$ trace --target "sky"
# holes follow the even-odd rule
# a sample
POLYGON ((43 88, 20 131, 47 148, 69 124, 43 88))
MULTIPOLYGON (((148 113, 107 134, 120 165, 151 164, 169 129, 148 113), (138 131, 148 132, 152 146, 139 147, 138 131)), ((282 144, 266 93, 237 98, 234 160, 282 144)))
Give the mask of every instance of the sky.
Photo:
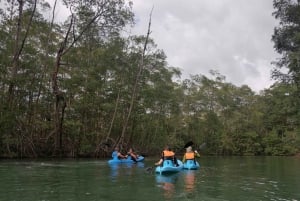
POLYGON ((269 87, 275 82, 271 80, 271 71, 274 66, 270 63, 281 57, 275 51, 271 40, 274 29, 279 23, 271 14, 274 12, 272 0, 170 0, 133 0, 133 12, 135 13, 136 23, 135 27, 131 30, 132 34, 141 34, 146 35, 151 9, 153 8, 152 16, 151 33, 150 37, 154 39, 159 49, 164 50, 169 66, 178 67, 182 73, 182 79, 188 78, 192 75, 201 74, 210 77, 209 70, 216 70, 226 77, 226 82, 230 82, 237 86, 247 85, 253 90, 257 92, 269 87))
MULTIPOLYGON (((279 24, 271 14, 274 12, 272 0, 167 0, 132 0, 136 24, 130 31, 131 35, 146 35, 148 27, 150 13, 153 7, 151 22, 151 35, 158 47, 164 51, 167 57, 168 65, 180 69, 182 73, 181 79, 190 78, 190 75, 201 74, 210 77, 209 70, 216 70, 221 74, 226 77, 226 82, 230 82, 237 86, 247 85, 254 91, 258 92, 271 86, 275 82, 271 80, 271 71, 274 67, 271 63, 281 57, 275 51, 271 39, 274 29, 279 24)), ((58 17, 64 14, 65 10, 61 8, 57 10, 58 17)))

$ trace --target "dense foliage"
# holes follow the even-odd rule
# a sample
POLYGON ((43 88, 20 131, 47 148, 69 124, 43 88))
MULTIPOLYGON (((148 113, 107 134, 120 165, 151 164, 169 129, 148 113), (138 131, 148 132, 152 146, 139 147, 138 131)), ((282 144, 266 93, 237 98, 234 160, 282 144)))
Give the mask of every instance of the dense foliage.
POLYGON ((273 3, 275 10, 273 14, 276 19, 280 20, 279 26, 275 28, 272 38, 274 45, 275 50, 283 56, 279 60, 275 62, 276 65, 273 71, 273 77, 278 80, 282 82, 287 83, 291 85, 296 88, 289 94, 295 97, 295 104, 297 104, 296 109, 292 110, 294 111, 293 116, 297 115, 298 116, 296 124, 299 126, 300 124, 300 0, 274 0, 273 3))
MULTIPOLYGON (((211 76, 195 75, 185 80, 180 80, 181 71, 166 64, 166 56, 162 50, 157 49, 155 42, 147 36, 121 37, 121 30, 134 22, 130 4, 123 0, 75 1, 63 1, 70 9, 70 16, 62 25, 51 20, 46 20, 43 11, 52 9, 46 1, 26 0, 6 1, 0 13, 0 91, 0 157, 45 157, 60 156, 75 157, 90 156, 99 157, 109 155, 116 144, 125 150, 130 146, 145 154, 157 154, 165 144, 169 144, 180 152, 185 143, 191 139, 198 147, 205 142, 206 148, 200 151, 208 154, 253 155, 291 155, 299 152, 299 99, 298 92, 300 87, 292 82, 278 82, 271 87, 257 94, 247 86, 236 86, 227 82, 224 76, 215 71, 211 71, 211 76)), ((295 62, 290 61, 288 66, 292 68, 295 62)), ((300 39, 292 43, 300 45, 300 39)), ((274 40, 277 36, 275 31, 274 40)))

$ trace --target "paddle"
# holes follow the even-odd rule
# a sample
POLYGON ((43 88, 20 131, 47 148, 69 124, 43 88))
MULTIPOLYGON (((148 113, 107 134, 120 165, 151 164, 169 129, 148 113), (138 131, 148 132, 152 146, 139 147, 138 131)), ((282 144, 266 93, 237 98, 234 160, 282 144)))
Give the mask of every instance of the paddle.
MULTIPOLYGON (((185 149, 190 146, 193 146, 194 145, 193 141, 190 141, 186 143, 183 148, 185 149)), ((200 150, 202 150, 206 148, 206 142, 202 143, 198 148, 200 150)))
POLYGON ((156 166, 150 166, 152 167, 147 167, 146 170, 147 173, 152 173, 154 169, 156 166))
POLYGON ((146 172, 148 173, 152 173, 154 169, 158 166, 161 166, 161 164, 155 163, 153 166, 149 167, 146 168, 146 172))
POLYGON ((161 165, 154 164, 153 166, 149 167, 146 168, 146 172, 148 173, 152 173, 154 169, 158 166, 159 166, 161 165))

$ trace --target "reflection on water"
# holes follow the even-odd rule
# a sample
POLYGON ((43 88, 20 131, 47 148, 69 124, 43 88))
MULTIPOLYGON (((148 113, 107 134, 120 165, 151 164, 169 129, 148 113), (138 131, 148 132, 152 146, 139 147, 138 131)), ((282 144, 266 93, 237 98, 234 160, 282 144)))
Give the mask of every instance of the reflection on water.
POLYGON ((119 166, 122 164, 109 164, 110 168, 111 169, 110 174, 112 181, 115 181, 115 179, 119 174, 119 166))
POLYGON ((197 193, 197 189, 201 188, 201 183, 197 183, 197 173, 199 178, 199 171, 201 170, 184 170, 182 173, 183 178, 182 179, 184 182, 184 195, 187 199, 196 200, 197 193))
POLYGON ((163 194, 165 198, 166 199, 170 200, 173 196, 175 193, 175 185, 177 181, 180 174, 178 173, 173 173, 175 174, 166 175, 156 174, 156 182, 158 183, 158 187, 162 188, 163 190, 163 194))
POLYGON ((135 171, 135 168, 144 168, 144 164, 143 162, 139 162, 137 163, 121 163, 109 164, 110 170, 111 181, 115 181, 119 178, 118 177, 126 175, 133 175, 135 171))
POLYGON ((163 195, 166 200, 171 200, 177 195, 178 197, 179 192, 183 192, 179 194, 181 196, 189 199, 195 197, 196 181, 196 175, 198 171, 192 170, 184 170, 184 171, 177 173, 166 175, 156 174, 156 178, 157 186, 160 187, 163 191, 163 195))
POLYGON ((193 193, 195 189, 196 179, 196 172, 193 170, 188 170, 183 172, 184 178, 185 188, 184 188, 187 193, 193 193))

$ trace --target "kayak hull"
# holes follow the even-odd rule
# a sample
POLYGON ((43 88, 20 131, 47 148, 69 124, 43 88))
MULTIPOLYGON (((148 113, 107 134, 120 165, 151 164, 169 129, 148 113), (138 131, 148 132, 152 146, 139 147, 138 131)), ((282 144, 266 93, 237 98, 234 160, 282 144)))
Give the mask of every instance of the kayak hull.
POLYGON ((178 163, 178 166, 175 166, 172 160, 164 160, 162 166, 157 166, 155 170, 156 173, 163 174, 167 174, 179 172, 183 169, 183 165, 182 161, 178 160, 177 159, 178 163))
MULTIPOLYGON (((132 156, 128 156, 126 159, 122 159, 114 158, 108 161, 109 164, 113 164, 128 163, 134 163, 136 162, 132 160, 131 157, 132 156)), ((144 157, 143 156, 139 156, 137 160, 137 162, 142 162, 144 161, 144 157)))
POLYGON ((183 165, 183 169, 194 170, 196 170, 200 168, 200 164, 196 161, 192 160, 188 160, 184 162, 183 165))

